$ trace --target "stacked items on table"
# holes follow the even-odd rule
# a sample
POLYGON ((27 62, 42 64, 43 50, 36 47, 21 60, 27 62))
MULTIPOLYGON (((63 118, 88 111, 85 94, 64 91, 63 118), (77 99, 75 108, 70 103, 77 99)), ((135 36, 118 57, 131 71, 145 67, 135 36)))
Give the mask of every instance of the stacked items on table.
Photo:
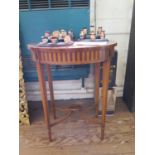
POLYGON ((97 39, 99 39, 104 40, 105 38, 105 32, 101 26, 99 28, 98 26, 97 33, 95 31, 95 27, 94 26, 90 26, 90 32, 88 36, 88 32, 87 28, 85 28, 81 29, 80 34, 80 38, 81 40, 86 39, 91 39, 89 40, 93 41, 97 39))
MULTIPOLYGON (((52 32, 52 33, 48 31, 47 31, 43 34, 45 35, 40 38, 42 39, 40 43, 40 44, 44 44, 48 43, 55 44, 63 42, 64 43, 69 43, 73 42, 75 36, 74 35, 72 30, 67 31, 63 29, 59 30, 57 30, 52 32)), ((105 37, 105 32, 101 26, 97 28, 97 33, 95 32, 95 28, 94 26, 90 26, 90 29, 88 34, 88 29, 85 27, 81 29, 79 36, 80 37, 79 40, 84 40, 89 39, 89 41, 102 40, 100 41, 106 40, 105 37)))
MULTIPOLYGON (((56 47, 59 43, 63 43, 60 45, 66 45, 64 44, 77 46, 80 45, 105 45, 108 43, 108 39, 105 38, 105 31, 102 26, 98 27, 97 30, 96 30, 94 26, 90 26, 90 30, 85 27, 83 27, 80 31, 78 41, 75 41, 75 38, 78 38, 73 35, 73 31, 67 31, 63 29, 54 31, 52 33, 48 32, 48 31, 44 33, 44 37, 43 35, 42 38, 41 46, 52 46, 56 44, 56 47), (75 42, 73 44, 73 39, 75 42), (71 42, 72 44, 67 44, 71 42), (45 45, 42 44, 45 43, 45 45)), ((107 110, 109 114, 112 114, 114 112, 115 108, 116 93, 116 89, 114 88, 115 84, 116 72, 117 56, 117 52, 116 51, 113 59, 112 59, 110 75, 110 80, 108 94, 108 105, 107 110)), ((102 81, 100 80, 100 86, 102 86, 102 81)), ((99 108, 100 112, 101 110, 101 106, 99 108)), ((101 103, 101 95, 100 97, 100 101, 101 103)), ((85 77, 85 76, 86 75, 82 76, 85 77)), ((82 68, 84 69, 83 66, 82 68)), ((87 74, 86 71, 85 73, 87 74)), ((102 72, 101 70, 100 72, 102 72)), ((103 78, 99 78, 101 79, 103 78)), ((98 104, 100 105, 102 104, 98 104)), ((64 76, 63 77, 64 79, 64 76)))
POLYGON ((60 30, 53 31, 51 34, 49 31, 47 31, 43 34, 45 35, 41 37, 42 39, 41 43, 54 43, 54 44, 59 42, 63 42, 67 43, 72 42, 73 38, 73 33, 70 29, 68 32, 62 29, 63 30, 58 31, 60 30))

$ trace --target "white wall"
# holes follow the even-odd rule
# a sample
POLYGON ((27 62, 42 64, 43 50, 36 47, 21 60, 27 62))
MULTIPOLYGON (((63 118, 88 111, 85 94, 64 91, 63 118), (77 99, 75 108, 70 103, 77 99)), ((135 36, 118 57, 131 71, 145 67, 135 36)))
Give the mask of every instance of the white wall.
POLYGON ((116 85, 119 87, 123 87, 124 83, 125 74, 127 58, 128 47, 130 30, 132 14, 133 4, 133 0, 96 0, 96 14, 95 11, 95 0, 91 0, 90 13, 90 23, 94 25, 96 24, 96 27, 101 26, 105 29, 107 38, 110 39, 117 41, 118 45, 116 48, 118 52, 117 74, 116 77, 116 85))

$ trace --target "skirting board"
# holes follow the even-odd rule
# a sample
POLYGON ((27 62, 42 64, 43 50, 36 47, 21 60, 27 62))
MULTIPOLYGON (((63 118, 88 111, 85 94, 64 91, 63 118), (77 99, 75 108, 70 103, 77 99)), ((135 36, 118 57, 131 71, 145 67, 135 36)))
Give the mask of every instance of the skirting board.
MULTIPOLYGON (((55 81, 53 82, 54 92, 54 96, 55 100, 77 99, 86 98, 93 98, 94 96, 94 91, 93 78, 87 78, 85 82, 85 86, 86 87, 82 88, 82 81, 81 79, 77 80, 73 80, 55 81)), ((40 96, 39 83, 37 82, 27 82, 25 83, 27 96, 28 101, 39 101, 41 100, 40 96)), ((123 87, 113 87, 113 88, 115 91, 116 97, 122 97, 123 95, 123 87)), ((48 99, 49 99, 48 83, 46 82, 47 91, 48 99)))
MULTIPOLYGON (((93 84, 90 85, 90 82, 86 83, 85 88, 82 88, 81 84, 81 80, 75 80, 71 81, 71 80, 69 81, 63 81, 65 82, 55 81, 54 84, 54 96, 55 100, 60 100, 75 99, 94 98, 94 91, 93 84)), ((27 97, 28 101, 41 101, 39 86, 38 82, 34 83, 26 83, 26 89, 27 97)), ((116 111, 115 110, 115 105, 116 97, 118 97, 122 96, 123 89, 120 88, 122 87, 113 87, 113 89, 112 90, 108 90, 108 100, 107 111, 112 112, 116 111)), ((102 88, 100 88, 99 95, 99 110, 100 112, 102 108, 101 103, 101 92, 102 88)), ((48 89, 48 85, 46 82, 47 88, 47 97, 49 101, 50 99, 50 94, 48 89)))
MULTIPOLYGON (((58 90, 54 91, 54 96, 55 100, 60 100, 75 99, 89 98, 93 98, 94 96, 94 90, 89 88, 90 89, 82 88, 81 89, 73 90, 58 90)), ((27 100, 30 101, 40 101, 41 99, 40 95, 40 91, 35 90, 31 91, 30 90, 26 92, 27 94, 27 100)), ((122 97, 123 92, 120 91, 120 87, 118 91, 117 92, 117 87, 112 88, 115 89, 116 95, 116 97, 122 97)), ((49 92, 48 90, 47 92, 47 96, 48 100, 50 99, 49 92)))
MULTIPOLYGON (((55 99, 60 99, 58 100, 62 99, 64 100, 65 99, 75 99, 90 98, 94 98, 94 90, 92 89, 86 89, 82 88, 79 90, 74 90, 70 91, 66 90, 59 92, 61 91, 55 91, 54 94, 55 99)), ((108 100, 107 111, 109 112, 113 112, 115 111, 116 97, 116 90, 114 87, 112 90, 108 90, 108 100)), ((27 97, 28 95, 29 100, 34 101, 39 101, 41 100, 40 96, 40 92, 38 91, 34 91, 36 92, 31 93, 33 92, 27 92, 27 97)), ((101 111, 102 107, 102 97, 101 90, 102 90, 100 87, 99 96, 99 111, 101 111)), ((48 101, 50 98, 49 91, 47 91, 48 101)))

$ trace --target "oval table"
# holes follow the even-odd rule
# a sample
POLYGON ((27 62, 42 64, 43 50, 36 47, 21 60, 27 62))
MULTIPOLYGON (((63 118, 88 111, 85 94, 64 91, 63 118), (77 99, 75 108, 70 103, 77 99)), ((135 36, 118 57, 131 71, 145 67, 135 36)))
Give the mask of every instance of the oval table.
POLYGON ((50 65, 70 65, 91 64, 95 64, 95 97, 96 113, 96 117, 98 117, 99 95, 99 87, 100 67, 100 63, 104 64, 103 65, 102 94, 102 109, 101 130, 101 140, 104 139, 104 132, 106 119, 107 97, 108 86, 109 82, 110 66, 110 61, 112 57, 114 54, 114 47, 118 44, 114 41, 110 41, 106 43, 99 43, 101 44, 95 43, 91 44, 76 42, 72 45, 68 46, 48 47, 41 47, 36 44, 29 44, 28 47, 30 49, 32 56, 33 61, 36 63, 37 70, 40 87, 41 96, 45 122, 47 126, 48 132, 49 140, 52 141, 51 131, 51 127, 56 124, 67 118, 71 113, 67 114, 66 118, 56 120, 56 111, 54 99, 53 89, 53 85, 50 67, 50 65), (46 69, 47 73, 49 87, 50 93, 50 97, 52 104, 52 109, 53 115, 55 120, 57 121, 51 124, 50 121, 49 112, 48 107, 47 94, 44 75, 42 70, 44 70, 43 65, 46 65, 46 69))

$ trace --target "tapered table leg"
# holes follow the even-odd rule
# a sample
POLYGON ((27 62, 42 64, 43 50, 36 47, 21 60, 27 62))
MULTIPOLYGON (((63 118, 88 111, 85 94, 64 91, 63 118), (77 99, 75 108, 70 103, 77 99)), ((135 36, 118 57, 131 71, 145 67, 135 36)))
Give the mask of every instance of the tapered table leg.
POLYGON ((101 128, 101 140, 105 139, 104 138, 104 133, 106 118, 107 102, 107 96, 109 83, 110 67, 110 59, 107 60, 107 61, 103 63, 103 74, 102 78, 103 76, 102 89, 102 113, 101 128))
POLYGON ((98 117, 99 103, 99 87, 100 73, 100 63, 96 63, 95 66, 95 98, 96 112, 96 117, 98 117))
POLYGON ((56 118, 56 111, 55 106, 56 108, 55 104, 54 97, 53 84, 52 77, 51 73, 52 74, 50 69, 50 65, 46 64, 46 68, 48 77, 48 82, 49 86, 50 96, 52 108, 53 116, 55 120, 56 118))
POLYGON ((44 114, 45 122, 47 126, 49 139, 51 142, 52 140, 51 134, 50 121, 48 107, 47 96, 46 89, 45 80, 44 78, 42 65, 40 63, 36 63, 38 74, 39 81, 40 85, 40 89, 42 101, 43 108, 44 114))

